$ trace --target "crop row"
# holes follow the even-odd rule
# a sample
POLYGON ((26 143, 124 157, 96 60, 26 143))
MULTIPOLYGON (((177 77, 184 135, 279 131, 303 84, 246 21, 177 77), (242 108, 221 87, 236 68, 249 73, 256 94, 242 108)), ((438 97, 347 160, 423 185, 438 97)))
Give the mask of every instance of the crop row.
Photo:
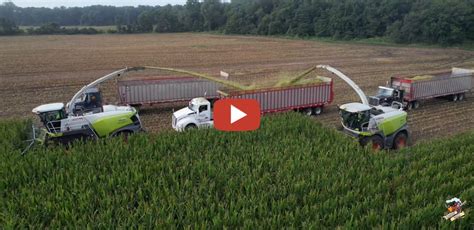
POLYGON ((167 133, 132 136, 127 144, 119 139, 110 139, 97 142, 77 143, 68 148, 59 146, 35 148, 23 157, 19 155, 29 122, 0 121, 1 148, 0 159, 0 226, 20 228, 27 226, 35 227, 82 226, 96 227, 105 226, 194 227, 198 228, 223 227, 269 228, 296 227, 330 228, 343 227, 366 228, 373 227, 417 229, 421 227, 442 228, 469 228, 473 220, 472 214, 460 221, 452 223, 442 220, 445 199, 457 196, 469 201, 474 199, 473 163, 474 159, 474 133, 423 144, 398 152, 384 152, 376 154, 360 147, 349 138, 295 113, 264 117, 261 129, 255 132, 227 133, 211 130, 199 130, 183 133, 167 133))

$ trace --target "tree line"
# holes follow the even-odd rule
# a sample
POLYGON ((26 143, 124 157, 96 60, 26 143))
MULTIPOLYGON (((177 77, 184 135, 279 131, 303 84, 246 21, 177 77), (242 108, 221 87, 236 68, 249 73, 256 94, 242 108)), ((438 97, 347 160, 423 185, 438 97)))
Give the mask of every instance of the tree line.
POLYGON ((217 31, 228 34, 273 35, 283 35, 303 37, 331 37, 337 39, 344 39, 386 37, 400 43, 432 43, 448 45, 474 40, 474 1, 470 0, 234 0, 230 3, 222 3, 218 0, 189 0, 183 5, 123 7, 103 6, 43 8, 31 7, 21 8, 8 1, 0 6, 0 34, 19 32, 17 25, 26 26, 37 26, 54 23, 63 26, 81 25, 86 26, 116 25, 116 32, 123 33, 207 31, 217 31))

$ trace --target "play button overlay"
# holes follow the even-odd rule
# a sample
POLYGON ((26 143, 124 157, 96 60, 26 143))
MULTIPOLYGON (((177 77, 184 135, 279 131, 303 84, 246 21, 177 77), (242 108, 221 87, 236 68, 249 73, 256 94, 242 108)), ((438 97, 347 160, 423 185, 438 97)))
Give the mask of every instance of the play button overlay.
POLYGON ((247 116, 247 114, 243 112, 239 109, 232 105, 230 105, 231 109, 231 118, 230 123, 232 124, 241 119, 247 116))
POLYGON ((260 109, 259 104, 257 100, 249 99, 223 99, 217 101, 214 105, 214 127, 219 130, 224 131, 250 131, 258 129, 260 125, 260 109))

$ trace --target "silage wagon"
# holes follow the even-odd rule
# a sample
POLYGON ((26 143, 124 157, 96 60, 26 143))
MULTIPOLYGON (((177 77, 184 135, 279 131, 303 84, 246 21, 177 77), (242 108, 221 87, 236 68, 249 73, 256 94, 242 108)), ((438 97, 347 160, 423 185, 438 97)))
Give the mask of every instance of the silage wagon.
MULTIPOLYGON (((332 102, 334 96, 332 79, 320 77, 321 81, 311 83, 307 84, 249 90, 243 90, 219 91, 220 99, 254 99, 258 101, 260 108, 260 112, 263 114, 288 111, 301 111, 308 115, 318 115, 322 112, 324 107, 332 102)), ((191 100, 188 106, 174 112, 172 116, 172 127, 177 131, 183 131, 188 129, 213 127, 214 123, 213 112, 213 103, 205 98, 199 97, 191 100)))
POLYGON ((369 97, 370 104, 374 106, 379 105, 389 106, 394 101, 402 103, 407 110, 419 108, 419 101, 431 98, 444 97, 452 100, 453 101, 461 101, 465 99, 465 94, 472 89, 472 78, 473 74, 472 70, 457 68, 453 68, 451 72, 445 72, 433 74, 414 76, 397 76, 391 77, 390 84, 387 88, 380 85, 377 95, 369 97))
POLYGON ((220 97, 217 91, 221 85, 220 83, 203 79, 192 77, 169 77, 167 78, 145 79, 135 79, 118 81, 118 93, 119 103, 123 105, 129 105, 136 106, 185 101, 188 101, 196 97, 204 97, 210 100, 220 97))
POLYGON ((320 77, 321 81, 313 83, 301 85, 297 85, 282 87, 266 88, 262 89, 231 91, 225 92, 219 91, 222 97, 236 99, 256 99, 260 104, 260 109, 262 114, 285 111, 292 110, 296 110, 301 111, 308 115, 317 115, 321 114, 324 107, 332 102, 334 97, 333 86, 333 82, 331 78, 320 77))

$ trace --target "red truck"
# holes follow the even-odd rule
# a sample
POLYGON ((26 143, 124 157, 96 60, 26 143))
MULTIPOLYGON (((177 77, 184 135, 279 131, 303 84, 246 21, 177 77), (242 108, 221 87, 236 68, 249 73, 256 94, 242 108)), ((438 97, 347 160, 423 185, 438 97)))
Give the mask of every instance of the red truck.
POLYGON ((453 101, 459 101, 464 100, 465 94, 472 89, 472 80, 473 72, 472 70, 457 68, 453 68, 451 72, 445 72, 441 73, 409 77, 399 76, 391 77, 390 86, 386 87, 380 86, 377 95, 369 97, 369 103, 374 106, 381 105, 388 106, 392 104, 392 102, 401 102, 407 110, 418 108, 421 100, 432 98, 443 97, 449 98, 453 101))

